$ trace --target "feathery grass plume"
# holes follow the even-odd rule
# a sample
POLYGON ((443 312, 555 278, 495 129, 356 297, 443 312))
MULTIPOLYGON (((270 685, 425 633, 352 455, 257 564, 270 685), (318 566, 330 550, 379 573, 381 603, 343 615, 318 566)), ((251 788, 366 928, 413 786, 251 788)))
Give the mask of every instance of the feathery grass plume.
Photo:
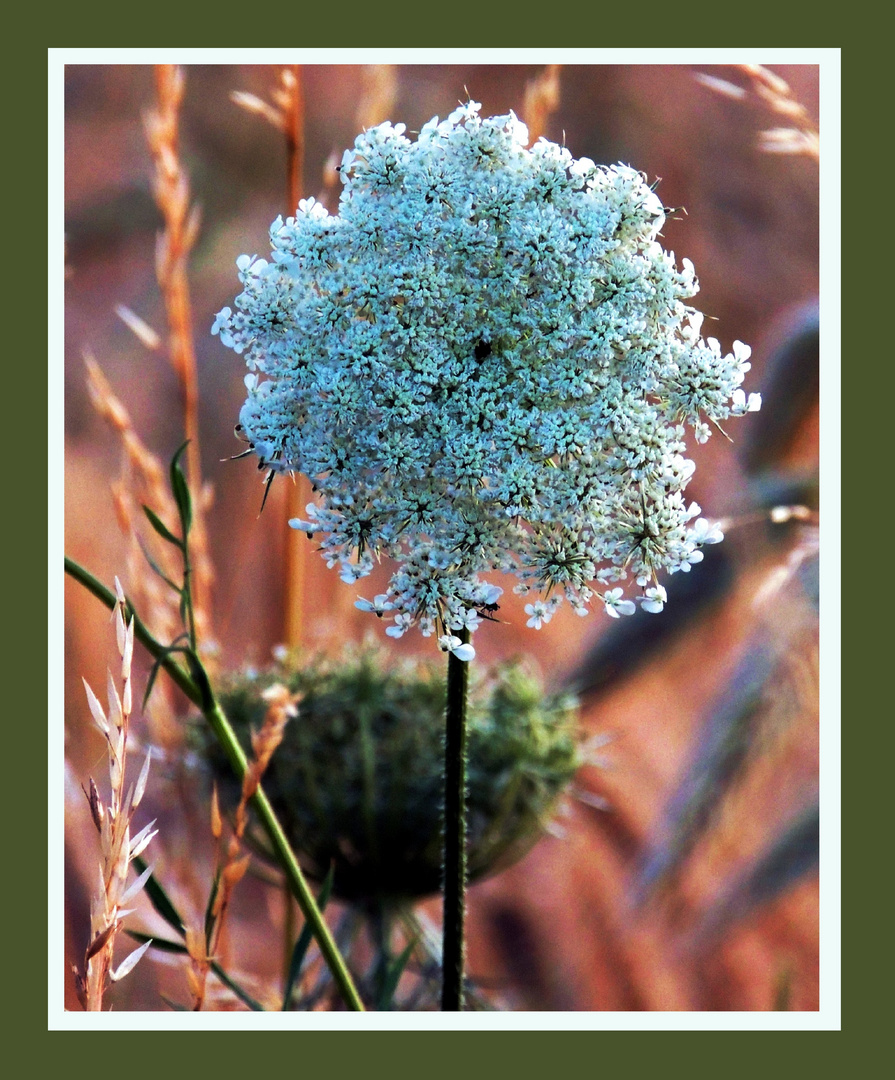
POLYGON ((241 108, 264 119, 280 132, 287 135, 291 126, 292 118, 300 108, 302 97, 300 83, 300 71, 295 71, 301 65, 293 65, 279 70, 279 82, 271 92, 272 104, 253 94, 242 91, 232 91, 229 98, 241 108))
MULTIPOLYGON (((182 388, 188 477, 193 494, 194 517, 191 540, 193 609, 199 635, 206 646, 211 642, 208 606, 213 575, 204 520, 214 496, 210 485, 201 484, 198 431, 198 391, 186 262, 199 228, 198 208, 189 206, 189 185, 178 156, 178 115, 184 87, 182 70, 162 64, 156 70, 158 107, 144 117, 145 131, 155 165, 155 196, 166 225, 156 242, 156 269, 169 323, 168 356, 182 388)), ((111 487, 118 524, 128 541, 127 574, 133 596, 160 638, 172 641, 181 627, 177 601, 161 576, 171 579, 179 573, 173 550, 155 537, 149 541, 137 526, 144 521, 141 507, 151 505, 168 520, 176 520, 177 510, 165 483, 166 469, 138 436, 125 406, 117 397, 94 357, 84 353, 90 399, 95 409, 118 432, 125 453, 122 475, 111 487), (146 557, 162 574, 145 574, 146 557)), ((118 305, 115 311, 147 349, 155 351, 161 344, 157 333, 126 306, 118 305)), ((157 734, 163 746, 175 739, 174 729, 155 713, 152 722, 163 726, 157 734)), ((167 706, 161 713, 171 713, 170 690, 162 690, 167 706)))
MULTIPOLYGON (((123 452, 120 477, 110 485, 117 522, 126 541, 125 576, 130 585, 131 594, 159 638, 171 642, 180 631, 181 621, 176 596, 160 575, 146 572, 147 556, 166 578, 175 579, 181 570, 173 549, 160 541, 154 531, 146 528, 142 506, 154 506, 166 520, 177 520, 177 509, 166 482, 167 471, 157 456, 145 444, 137 433, 127 410, 115 393, 96 360, 88 351, 82 356, 87 370, 87 384, 90 400, 95 410, 119 436, 123 452)), ((171 721, 174 711, 174 692, 171 686, 159 685, 156 701, 161 697, 163 707, 156 707, 148 717, 154 737, 162 746, 170 747, 180 741, 180 731, 171 721)))
POLYGON ((203 511, 210 504, 211 490, 202 486, 198 410, 198 385, 188 275, 188 259, 199 232, 200 216, 198 205, 191 206, 189 182, 179 157, 179 115, 185 84, 183 70, 175 65, 156 65, 156 107, 144 115, 144 127, 155 168, 154 189, 156 201, 164 219, 164 229, 156 238, 156 275, 162 293, 168 321, 168 354, 171 365, 180 383, 183 399, 184 435, 189 444, 186 451, 187 475, 197 513, 192 530, 193 579, 192 584, 194 611, 200 638, 207 641, 210 627, 209 606, 213 575, 203 511))
MULTIPOLYGON (((304 168, 304 97, 301 65, 292 65, 279 71, 279 82, 271 92, 272 105, 253 94, 237 91, 231 92, 231 100, 240 107, 263 118, 284 135, 286 144, 287 164, 286 213, 293 213, 301 200, 304 168)), ((294 647, 301 644, 306 614, 305 603, 309 577, 308 556, 305 548, 291 543, 285 550, 284 587, 284 640, 294 647)), ((298 477, 295 484, 288 489, 286 496, 289 516, 298 514, 310 495, 310 485, 305 477, 298 477)))
POLYGON ((558 109, 560 102, 560 75, 562 64, 548 64, 541 73, 526 83, 524 94, 523 116, 528 127, 530 143, 534 143, 545 134, 550 116, 558 109))
POLYGON ((232 91, 230 96, 232 101, 241 108, 264 119, 286 138, 288 169, 287 200, 288 207, 294 210, 300 200, 304 160, 304 101, 301 65, 291 65, 280 70, 278 83, 271 92, 272 104, 251 93, 240 91, 232 91))
POLYGON ((115 312, 147 349, 154 351, 160 350, 162 346, 162 340, 159 334, 130 308, 122 304, 115 306, 115 312))
POLYGON ((812 800, 774 834, 744 868, 733 874, 729 880, 719 882, 713 902, 702 911, 686 937, 687 948, 703 952, 715 948, 732 926, 771 904, 780 896, 817 873, 820 855, 820 808, 817 800, 812 800))
MULTIPOLYGON (((642 901, 670 886, 683 872, 698 845, 725 848, 723 813, 738 799, 745 799, 749 783, 759 771, 772 771, 803 743, 805 718, 814 726, 818 712, 819 655, 815 585, 809 568, 818 561, 816 515, 801 506, 775 508, 769 516, 774 523, 797 522, 801 534, 785 558, 770 567, 752 598, 752 607, 761 617, 733 674, 708 708, 687 769, 667 806, 660 838, 646 851, 637 886, 642 901)), ((777 807, 771 805, 766 814, 771 832, 779 828, 777 807)))
MULTIPOLYGON (((166 470, 157 455, 150 451, 136 431, 127 410, 114 391, 96 360, 88 351, 82 356, 87 370, 87 385, 91 402, 96 411, 120 436, 123 451, 122 476, 111 485, 115 510, 119 526, 128 541, 127 562, 127 580, 131 581, 133 597, 159 638, 172 641, 180 630, 180 616, 173 593, 159 576, 145 573, 146 551, 150 552, 152 560, 168 578, 175 578, 180 569, 171 548, 154 540, 148 542, 135 524, 144 520, 141 505, 152 505, 163 518, 176 521, 177 509, 166 482, 166 470)), ((155 535, 149 530, 148 537, 155 535)))
POLYGON ((288 720, 296 715, 300 695, 293 694, 280 684, 271 684, 262 694, 266 709, 260 728, 250 733, 252 754, 242 784, 240 796, 232 821, 232 833, 226 845, 221 849, 223 825, 215 786, 211 803, 211 831, 219 846, 219 857, 202 929, 187 927, 186 944, 190 959, 187 978, 193 1000, 192 1011, 200 1011, 204 1002, 207 976, 220 944, 233 891, 248 869, 252 855, 243 851, 243 841, 249 820, 248 807, 277 748, 281 743, 288 720))
POLYGON ((134 620, 126 625, 124 620, 125 598, 117 577, 115 583, 118 601, 114 613, 117 646, 121 661, 121 689, 120 694, 110 671, 108 677, 108 705, 105 711, 88 683, 84 683, 91 715, 96 726, 106 740, 110 775, 110 801, 104 804, 92 776, 87 796, 93 821, 100 836, 101 855, 98 888, 91 904, 90 939, 81 968, 73 966, 78 999, 85 1011, 101 1011, 108 983, 122 980, 134 967, 152 942, 146 942, 127 956, 116 968, 113 964, 114 947, 124 918, 131 911, 126 907, 140 892, 152 870, 147 868, 129 887, 127 881, 130 863, 144 851, 156 833, 153 820, 132 837, 131 823, 146 790, 150 759, 148 753, 136 782, 128 786, 126 774, 129 726, 132 704, 131 666, 134 640, 134 620))
MULTIPOLYGON (((195 646, 188 591, 187 538, 191 516, 188 489, 178 462, 182 446, 171 462, 171 480, 181 517, 182 537, 177 537, 158 521, 163 534, 184 553, 184 585, 180 590, 184 598, 184 618, 188 625, 187 643, 173 647, 164 645, 154 638, 133 610, 134 635, 157 661, 150 680, 159 669, 164 670, 195 706, 199 708, 224 750, 230 767, 242 778, 249 767, 249 762, 211 686, 210 680, 195 646), (173 658, 173 654, 184 655, 188 670, 173 658)), ((342 999, 352 1010, 363 1011, 363 1004, 330 931, 308 886, 288 841, 263 789, 258 786, 251 798, 262 827, 280 864, 336 984, 342 999)), ((66 557, 64 570, 83 585, 111 611, 118 602, 116 596, 83 567, 66 557)), ((150 892, 155 908, 179 934, 185 925, 161 890, 157 888, 150 892)), ((217 971, 212 962, 212 968, 251 1009, 256 1005, 222 973, 217 971)))
POLYGON ((782 118, 786 125, 767 129, 759 133, 758 147, 768 153, 803 155, 819 161, 819 133, 806 108, 795 98, 789 85, 784 79, 764 66, 753 64, 735 65, 735 70, 746 77, 750 83, 748 88, 718 77, 704 73, 697 73, 695 77, 703 85, 717 93, 735 100, 745 100, 782 118))

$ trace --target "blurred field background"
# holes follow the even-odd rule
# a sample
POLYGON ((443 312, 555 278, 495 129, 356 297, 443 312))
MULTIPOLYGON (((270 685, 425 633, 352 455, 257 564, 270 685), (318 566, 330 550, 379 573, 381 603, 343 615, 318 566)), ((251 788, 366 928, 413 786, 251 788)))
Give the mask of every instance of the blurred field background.
MULTIPOLYGON (((667 581, 670 602, 662 616, 638 615, 619 627, 598 613, 580 620, 566 607, 541 631, 527 629, 521 602, 510 594, 499 623, 476 633, 477 664, 525 653, 535 658, 549 685, 579 688, 585 729, 606 737, 601 766, 583 769, 555 836, 546 836, 521 863, 470 890, 468 972, 498 1007, 529 1010, 813 1010, 818 1008, 818 676, 816 575, 819 189, 817 161, 809 154, 766 152, 759 132, 782 125, 744 73, 716 66, 699 69, 745 89, 743 97, 716 92, 685 66, 564 66, 556 74, 559 100, 540 99, 540 119, 526 114, 526 96, 542 67, 497 65, 303 65, 304 145, 301 191, 335 207, 340 188, 333 168, 361 128, 388 119, 414 130, 471 96, 488 116, 513 110, 539 133, 598 163, 626 162, 654 178, 669 215, 662 244, 694 262, 702 290, 694 301, 727 351, 736 338, 754 347, 746 389, 763 392, 763 412, 737 423, 732 445, 719 433, 691 454, 698 467, 689 491, 708 517, 735 523, 702 564, 667 581), (767 511, 783 504, 809 509, 775 525, 767 511)), ((67 66, 65 80, 65 351, 66 553, 108 584, 117 573, 128 591, 128 543, 117 524, 110 486, 123 473, 121 439, 90 403, 83 354, 93 355, 146 446, 166 464, 184 437, 181 388, 163 349, 147 349, 114 311, 123 304, 165 338, 166 316, 155 268, 156 237, 163 223, 153 195, 153 163, 141 119, 156 103, 151 66, 67 66)), ((281 77, 278 67, 188 66, 180 124, 180 161, 202 219, 188 266, 198 380, 201 473, 214 492, 206 518, 214 579, 208 602, 220 669, 265 663, 286 634, 286 546, 308 542, 286 527, 288 483, 276 483, 261 517, 262 479, 252 461, 221 462, 242 449, 232 433, 245 392, 240 359, 209 334, 214 315, 240 292, 234 260, 243 253, 267 256, 269 222, 288 213, 286 141, 272 125, 233 102, 232 90, 269 100, 281 77)), ((90 722, 80 677, 99 690, 116 661, 108 613, 78 585, 66 581, 66 954, 61 969, 68 1007, 77 1008, 69 969, 83 954, 98 843, 80 784, 105 777, 103 744, 90 722)), ((151 772, 148 816, 158 815, 157 873, 186 909, 203 908, 211 846, 206 813, 177 757, 180 702, 165 691, 134 724, 136 737, 162 745, 169 757, 151 772)), ((302 645, 333 654, 371 629, 400 654, 433 649, 414 633, 395 643, 352 606, 357 593, 313 554, 307 565, 301 624, 302 645)), ((226 944, 228 964, 257 989, 276 981, 282 962, 282 894, 261 881, 245 880, 237 891, 226 944)), ((184 996, 183 961, 150 956, 109 996, 116 1009, 153 1010, 184 996)), ((816 124, 818 67, 786 65, 773 68, 816 124)), ((438 902, 424 906, 437 922, 438 902)))

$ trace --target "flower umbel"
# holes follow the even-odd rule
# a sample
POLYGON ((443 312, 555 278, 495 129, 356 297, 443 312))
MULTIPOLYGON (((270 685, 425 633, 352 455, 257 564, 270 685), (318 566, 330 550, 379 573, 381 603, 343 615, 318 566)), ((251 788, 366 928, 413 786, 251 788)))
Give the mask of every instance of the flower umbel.
POLYGON ((480 576, 493 570, 510 571, 544 596, 527 608, 530 626, 545 623, 564 595, 581 614, 593 599, 615 617, 633 610, 618 581, 651 587, 642 605, 661 611, 657 572, 690 568, 707 533, 688 523, 700 512, 683 499, 694 465, 685 457, 687 425, 702 442, 720 421, 758 409, 761 396, 741 390, 750 350, 739 341, 727 356, 715 339, 700 338, 702 316, 685 303, 699 288, 688 259, 680 270, 656 240, 665 219, 663 206, 642 175, 624 165, 601 167, 543 139, 527 150, 527 129, 512 115, 483 119, 472 101, 443 121, 431 120, 412 143, 400 125, 383 124, 360 135, 341 163, 343 194, 335 217, 311 199, 301 203, 296 217, 273 222, 271 261, 241 256, 237 265, 244 292, 217 316, 213 330, 257 372, 239 419, 262 465, 275 472, 306 472, 320 498, 291 526, 321 538, 321 552, 352 583, 367 575, 381 554, 398 561, 386 593, 357 605, 393 621, 387 632, 398 637, 414 624, 442 639, 493 614, 500 589, 480 576))

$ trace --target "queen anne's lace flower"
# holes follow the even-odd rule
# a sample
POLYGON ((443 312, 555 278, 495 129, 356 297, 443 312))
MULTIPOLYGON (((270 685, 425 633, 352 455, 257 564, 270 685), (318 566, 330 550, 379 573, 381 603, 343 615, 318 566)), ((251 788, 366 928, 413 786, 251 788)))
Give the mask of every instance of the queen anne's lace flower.
POLYGON ((337 217, 309 198, 293 218, 273 222, 271 262, 241 255, 237 265, 244 292, 213 324, 222 342, 243 355, 253 374, 239 421, 253 449, 269 471, 305 471, 320 499, 290 525, 322 539, 321 551, 349 583, 367 575, 381 554, 398 561, 386 593, 361 606, 394 620, 387 632, 398 637, 416 622, 425 635, 471 629, 494 611, 501 589, 479 576, 495 569, 512 572, 546 598, 526 607, 530 626, 546 623, 563 594, 580 614, 595 597, 613 616, 634 611, 617 582, 636 580, 645 610, 660 611, 665 600, 657 572, 689 568, 699 545, 715 539, 682 494, 694 471, 683 441, 687 424, 701 442, 720 421, 759 408, 760 397, 741 390, 750 350, 738 341, 726 356, 716 340, 700 338, 702 316, 684 303, 698 291, 692 265, 665 252, 656 239, 665 219, 662 204, 641 175, 625 165, 601 167, 543 139, 527 150, 527 129, 512 115, 482 120, 471 102, 442 122, 431 120, 412 143, 400 125, 383 124, 360 135, 341 163, 343 193, 337 217))

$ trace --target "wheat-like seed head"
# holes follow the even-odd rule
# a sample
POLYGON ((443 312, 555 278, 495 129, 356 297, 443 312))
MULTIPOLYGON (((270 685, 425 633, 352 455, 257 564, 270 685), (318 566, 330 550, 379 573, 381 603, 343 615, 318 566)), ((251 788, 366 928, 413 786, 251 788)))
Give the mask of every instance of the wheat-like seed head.
POLYGON ((705 73, 697 73, 696 80, 714 92, 735 100, 746 100, 786 120, 785 125, 765 129, 759 133, 758 147, 766 153, 801 154, 819 160, 819 133, 807 110, 794 96, 789 84, 778 75, 767 68, 757 64, 739 64, 734 69, 746 76, 750 84, 748 88, 705 73))
POLYGON ((182 69, 174 65, 158 65, 156 69, 157 106, 144 116, 144 125, 155 168, 154 188, 156 200, 164 220, 164 230, 158 234, 156 246, 156 273, 165 304, 169 329, 168 348, 170 362, 181 384, 184 407, 184 431, 189 444, 186 451, 187 477, 196 507, 191 534, 191 557, 193 565, 192 596, 197 628, 200 638, 208 631, 208 599, 213 580, 213 572, 202 505, 202 493, 199 442, 197 367, 193 339, 191 304, 188 280, 188 258, 197 238, 201 215, 197 205, 191 205, 189 182, 179 158, 179 113, 183 97, 185 81, 182 69))
POLYGON ((118 981, 131 971, 149 946, 149 942, 132 952, 117 968, 113 968, 114 944, 129 904, 142 889, 151 873, 151 868, 143 872, 131 885, 127 886, 128 871, 132 861, 143 852, 156 833, 151 822, 135 835, 131 836, 131 822, 146 790, 150 758, 148 753, 135 784, 126 784, 126 772, 129 724, 132 706, 131 670, 134 640, 134 621, 124 624, 125 597, 116 577, 117 602, 114 612, 116 641, 120 659, 120 692, 110 671, 108 676, 107 709, 103 708, 89 684, 84 683, 91 715, 97 728, 106 740, 110 779, 110 800, 104 805, 95 781, 90 777, 87 796, 93 820, 100 837, 100 858, 96 891, 90 905, 90 941, 86 950, 82 969, 74 968, 76 988, 82 1005, 86 1011, 102 1011, 104 994, 109 982, 118 981))

